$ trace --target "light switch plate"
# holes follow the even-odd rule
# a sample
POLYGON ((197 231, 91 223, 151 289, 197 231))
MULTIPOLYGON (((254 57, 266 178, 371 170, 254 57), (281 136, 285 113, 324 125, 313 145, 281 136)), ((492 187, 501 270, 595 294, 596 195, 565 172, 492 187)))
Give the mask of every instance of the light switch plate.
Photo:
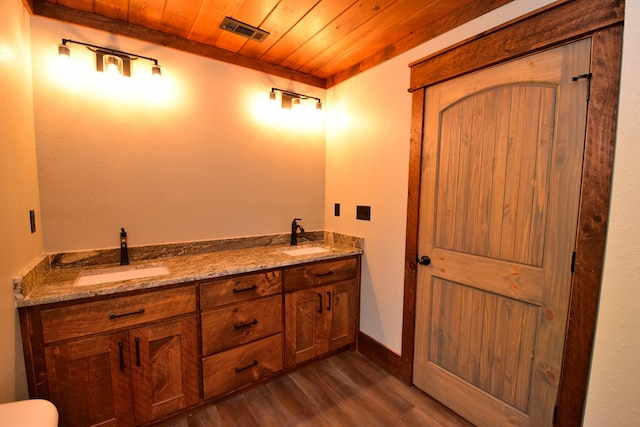
POLYGON ((34 210, 30 210, 29 212, 30 224, 30 229, 32 234, 36 232, 36 225, 35 216, 35 212, 34 210))

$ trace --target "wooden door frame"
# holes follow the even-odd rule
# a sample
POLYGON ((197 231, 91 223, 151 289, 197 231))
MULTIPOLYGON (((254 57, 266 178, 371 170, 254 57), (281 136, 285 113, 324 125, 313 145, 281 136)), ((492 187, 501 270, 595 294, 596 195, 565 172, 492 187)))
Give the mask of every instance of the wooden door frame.
POLYGON ((624 0, 561 0, 543 8, 411 64, 410 92, 412 92, 412 106, 406 241, 402 345, 400 377, 406 383, 412 383, 415 336, 416 287, 417 283, 416 266, 423 124, 424 95, 427 87, 464 74, 586 37, 592 37, 591 72, 593 76, 590 88, 590 101, 588 105, 580 202, 575 253, 575 266, 571 284, 571 296, 561 377, 557 380, 559 385, 556 425, 580 425, 582 421, 590 367, 603 265, 609 209, 619 90, 622 43, 622 27, 624 20, 624 0))

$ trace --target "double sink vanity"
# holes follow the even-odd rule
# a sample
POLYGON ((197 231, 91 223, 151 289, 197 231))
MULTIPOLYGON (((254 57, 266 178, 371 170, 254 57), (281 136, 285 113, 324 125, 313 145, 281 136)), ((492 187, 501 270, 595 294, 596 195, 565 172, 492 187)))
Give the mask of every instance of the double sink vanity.
POLYGON ((323 232, 317 242, 290 247, 277 239, 265 241, 229 241, 196 251, 175 245, 168 250, 155 248, 153 257, 141 255, 128 266, 91 264, 96 259, 108 259, 112 254, 65 254, 62 259, 48 256, 15 281, 30 397, 51 400, 59 410, 61 426, 120 425, 125 426, 149 424, 205 403, 212 402, 255 383, 295 368, 302 363, 341 349, 355 346, 358 328, 361 250, 360 239, 323 232))

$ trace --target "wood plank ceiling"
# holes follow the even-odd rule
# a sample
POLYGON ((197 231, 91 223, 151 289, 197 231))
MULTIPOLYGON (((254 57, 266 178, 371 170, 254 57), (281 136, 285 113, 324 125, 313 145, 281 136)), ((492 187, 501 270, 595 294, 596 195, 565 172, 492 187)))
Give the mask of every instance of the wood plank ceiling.
POLYGON ((251 68, 321 87, 328 88, 380 63, 390 59, 451 29, 507 3, 512 0, 199 0, 23 0, 34 14, 104 30, 251 68), (220 29, 220 23, 228 16, 271 33, 261 43, 220 29))

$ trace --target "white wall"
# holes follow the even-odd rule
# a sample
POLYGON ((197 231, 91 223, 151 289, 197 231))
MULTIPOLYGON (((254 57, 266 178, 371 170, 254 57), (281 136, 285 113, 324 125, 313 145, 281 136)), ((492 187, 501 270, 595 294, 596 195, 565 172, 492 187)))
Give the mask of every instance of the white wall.
POLYGON ((42 253, 42 240, 39 210, 34 137, 30 52, 29 45, 29 17, 20 0, 3 0, 0 4, 0 12, 3 22, 0 28, 0 237, 0 403, 27 398, 22 351, 13 293, 12 278, 42 253), (31 234, 29 224, 29 212, 32 208, 37 212, 37 233, 31 234))
POLYGON ((640 425, 640 323, 638 308, 640 300, 640 194, 638 165, 640 161, 640 78, 638 74, 640 63, 640 4, 636 1, 626 1, 620 101, 613 176, 613 186, 603 278, 594 352, 592 363, 584 425, 596 427, 606 425, 623 427, 640 425))
POLYGON ((325 146, 323 117, 310 127, 301 127, 296 119, 283 123, 274 118, 257 117, 257 110, 264 107, 273 86, 324 98, 324 90, 292 82, 255 71, 127 38, 40 17, 32 17, 31 28, 34 82, 35 126, 45 252, 117 247, 120 227, 127 228, 130 245, 213 239, 288 232, 293 217, 300 217, 306 230, 323 229, 325 146), (109 80, 95 71, 94 54, 82 46, 70 44, 72 63, 61 69, 56 47, 63 37, 156 58, 164 68, 161 82, 150 83, 150 61, 134 60, 131 78, 109 80))
POLYGON ((411 94, 406 91, 409 86, 410 63, 551 2, 550 0, 517 0, 409 51, 366 72, 349 79, 328 91, 326 195, 325 221, 327 229, 365 237, 365 254, 363 259, 361 325, 362 331, 398 354, 401 350, 401 344, 407 192, 410 130, 411 94), (355 220, 355 206, 360 204, 371 205, 371 222, 355 220), (333 203, 341 203, 344 213, 339 217, 333 216, 333 203))

